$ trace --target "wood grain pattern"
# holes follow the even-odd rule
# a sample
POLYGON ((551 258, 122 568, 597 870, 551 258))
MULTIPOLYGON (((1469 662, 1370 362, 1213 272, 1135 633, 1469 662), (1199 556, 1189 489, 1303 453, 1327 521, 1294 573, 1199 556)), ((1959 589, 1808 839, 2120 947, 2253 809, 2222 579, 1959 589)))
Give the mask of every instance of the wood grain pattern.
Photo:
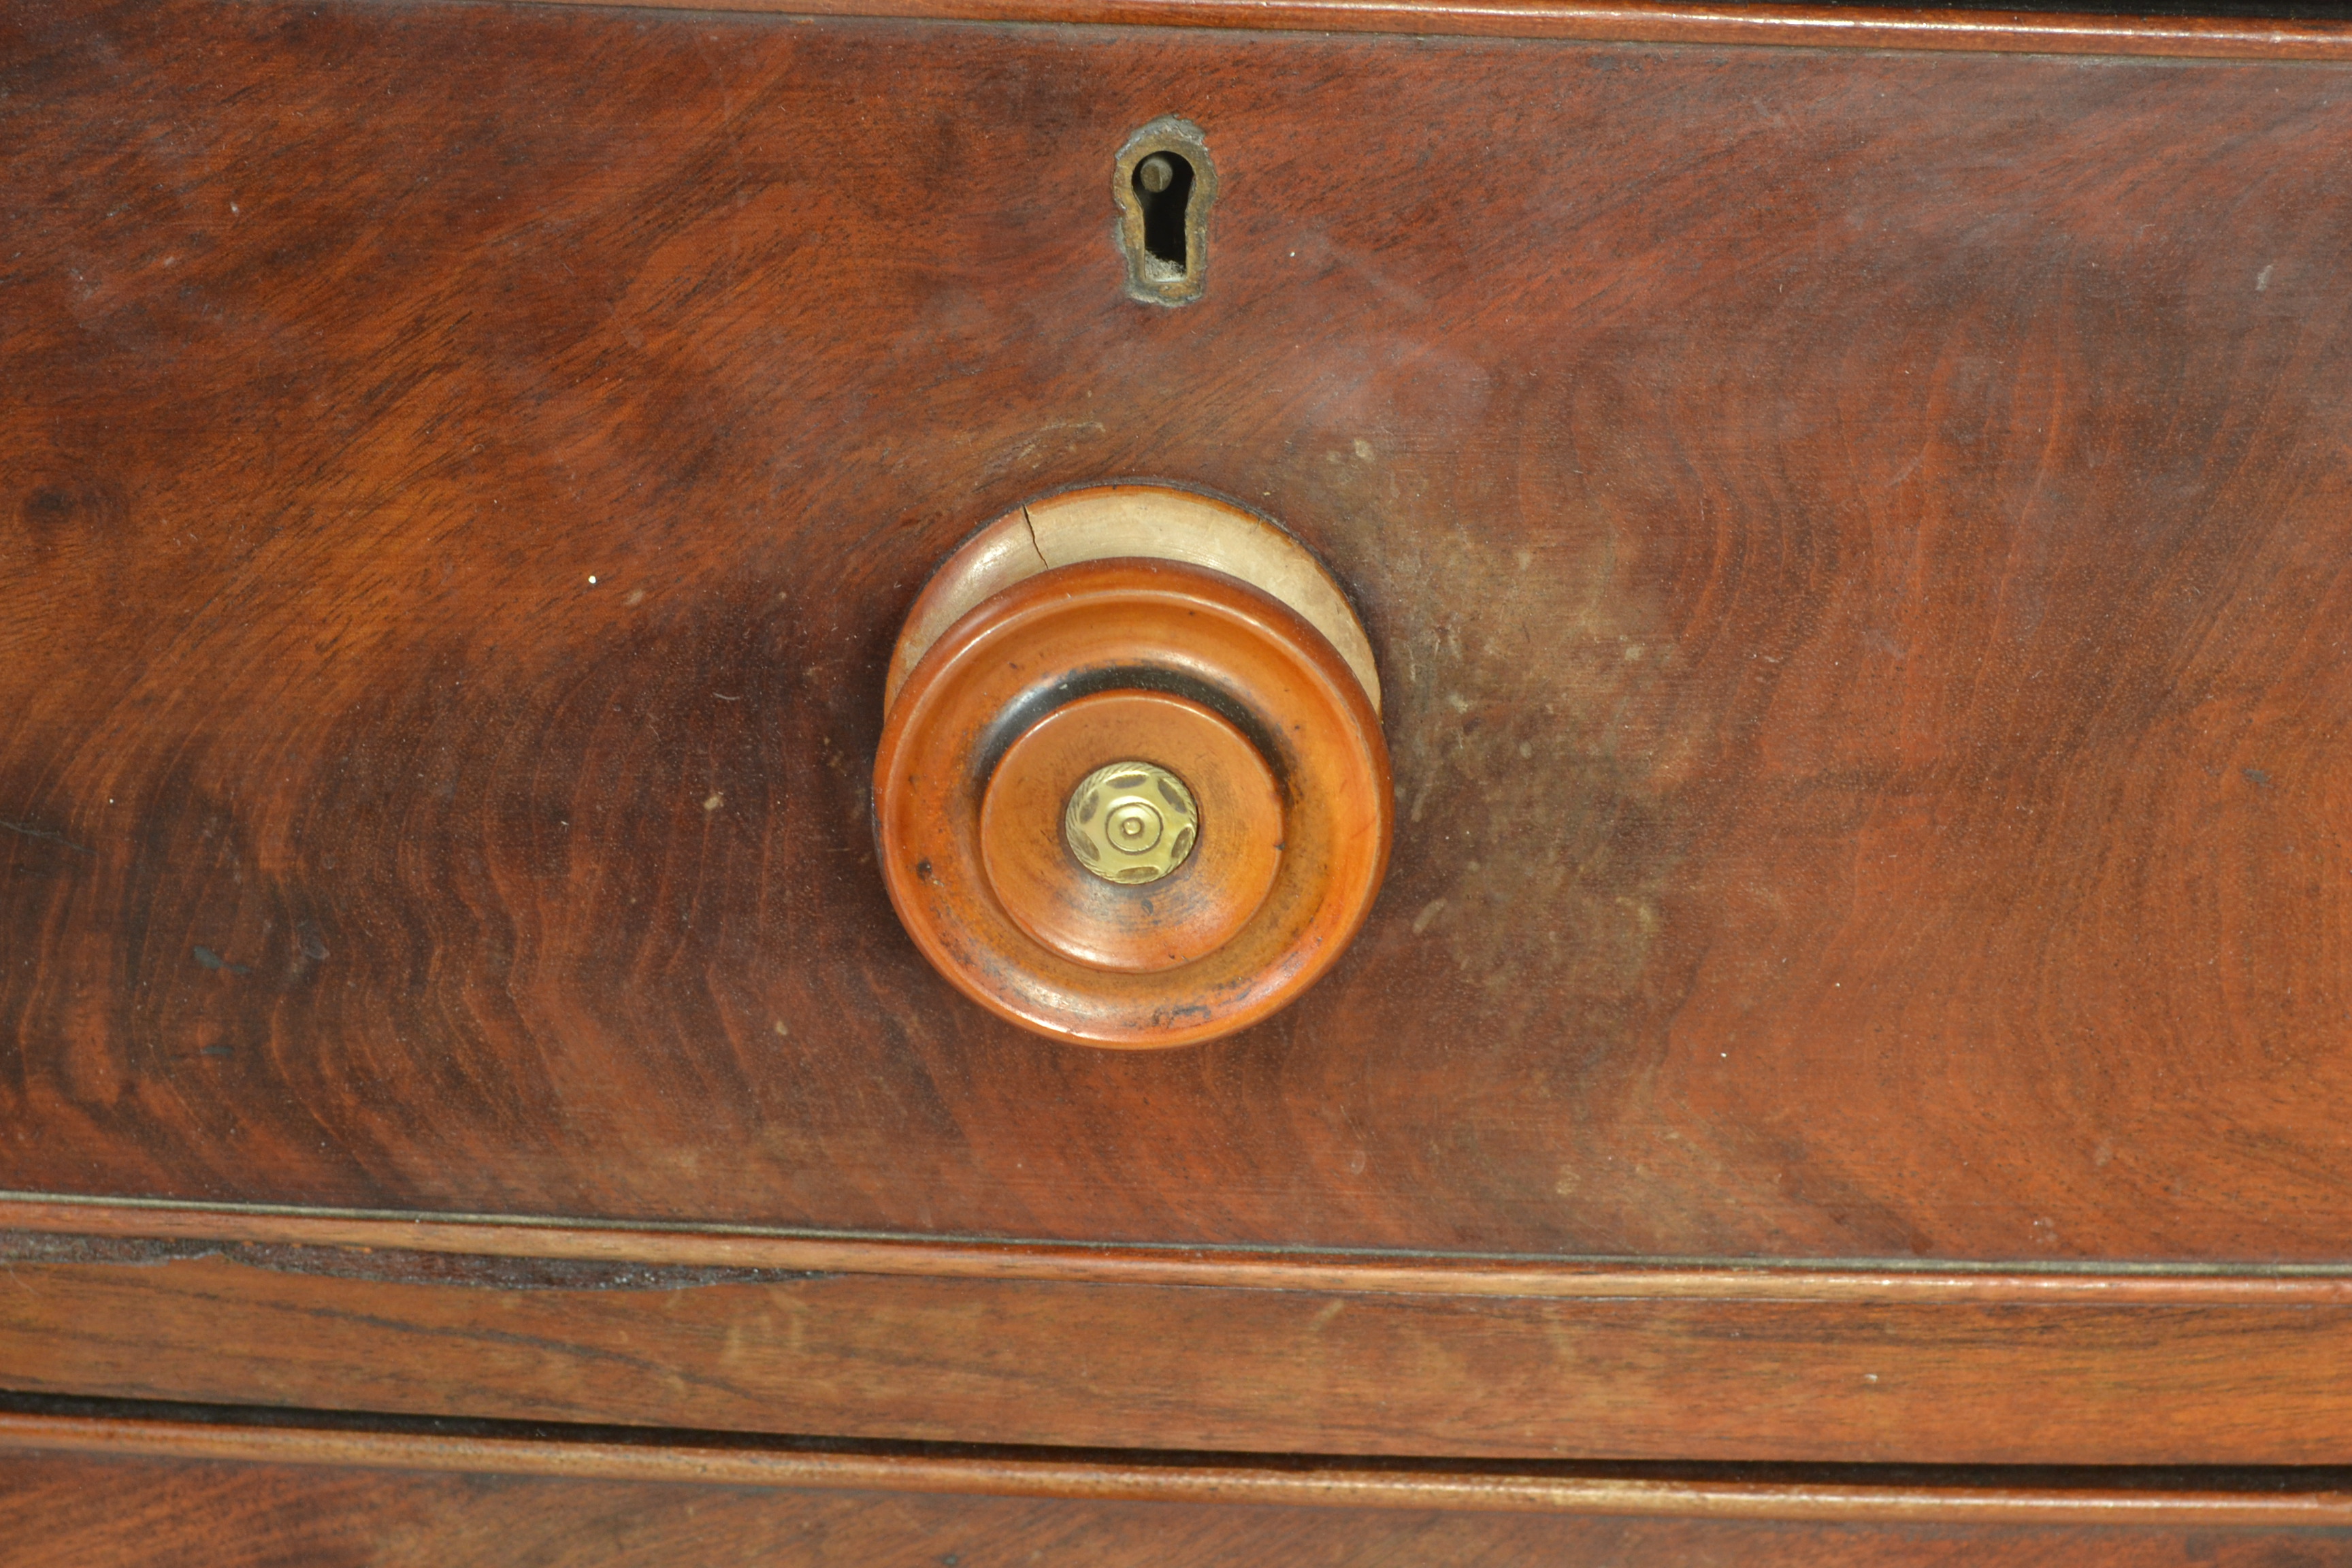
POLYGON ((2352 1464, 2352 1307, 2294 1301, 2200 1305, 1837 1301, 1349 1294, 1221 1287, 667 1270, 299 1248, 131 1247, 106 1255, 16 1247, 0 1289, 0 1387, 57 1394, 971 1443, 1413 1457, 1961 1464, 2352 1464))
POLYGON ((2352 1050, 2346 318, 2352 102, 2339 68, 1300 37, 836 23, 550 10, 26 1, 0 16, 0 1181, 19 1190, 987 1236, 1612 1255, 2325 1261, 2344 1256, 2352 1050), (1025 494, 1116 474, 1171 475, 1265 504, 1356 590, 1381 657, 1402 828, 1388 890, 1358 947, 1301 1006, 1232 1042, 1150 1059, 1079 1057, 986 1019, 933 978, 895 928, 871 861, 866 785, 890 639, 929 562, 1025 494), (1133 126, 1173 109, 1204 127, 1223 177, 1209 295, 1173 313, 1124 299, 1104 167, 1133 126))
POLYGON ((562 1564, 572 1568, 756 1562, 793 1568, 1008 1568, 1046 1561, 1142 1568, 1274 1562, 1310 1568, 1511 1565, 1537 1562, 1670 1565, 1674 1568, 1823 1568, 1890 1563, 2002 1567, 2063 1562, 2088 1568, 2299 1568, 2352 1559, 2341 1531, 2116 1530, 2058 1526, 1821 1525, 956 1497, 395 1473, 305 1467, 11 1455, 0 1459, 0 1524, 16 1568, 107 1568, 154 1563, 178 1568, 443 1568, 449 1563, 562 1564))
MULTIPOLYGON (((2274 7, 2177 0, 2135 5, 2103 0, 2073 5, 2073 11, 2130 13, 2108 16, 2000 9, 1973 1, 1929 9, 1872 6, 1646 3, 1643 0, 647 0, 655 7, 819 16, 932 18, 997 23, 1100 24, 1747 46, 2103 55, 2130 58, 2352 59, 2352 29, 2326 18, 2323 8, 2284 2, 2274 7), (2264 8, 2304 13, 2302 20, 2260 15, 2264 8)), ((605 0, 555 0, 563 4, 597 5, 605 0)))
POLYGON ((2345 1470, 1926 1469, 1880 1467, 1536 1466, 1507 1469, 1440 1464, 1351 1465, 1309 1456, 1266 1460, 1047 1450, 742 1441, 710 1434, 466 1423, 322 1420, 314 1413, 274 1412, 230 1422, 207 1407, 91 1404, 85 1413, 0 1411, 0 1453, 71 1455, 112 1460, 150 1459, 719 1487, 1366 1510, 1572 1514, 1854 1525, 1901 1523, 2344 1531, 2352 1522, 2345 1470))
POLYGON ((739 1227, 642 1227, 459 1217, 283 1213, 149 1203, 0 1199, 0 1230, 60 1247, 190 1241, 695 1269, 720 1268, 908 1276, 942 1279, 1008 1279, 1384 1294, 1695 1300, 1763 1300, 1836 1302, 1862 1308, 1888 1302, 2237 1307, 2352 1306, 2352 1270, 2326 1267, 2276 1268, 2247 1272, 2151 1268, 2123 1272, 2069 1268, 1852 1267, 1617 1262, 1162 1247, 968 1242, 763 1232, 739 1227))

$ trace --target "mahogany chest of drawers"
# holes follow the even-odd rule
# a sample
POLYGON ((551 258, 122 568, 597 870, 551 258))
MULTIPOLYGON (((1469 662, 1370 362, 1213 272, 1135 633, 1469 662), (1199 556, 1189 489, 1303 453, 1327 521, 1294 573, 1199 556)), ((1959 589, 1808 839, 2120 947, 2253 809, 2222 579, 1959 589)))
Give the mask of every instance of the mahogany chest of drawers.
POLYGON ((2325 23, 1556 4, 994 0, 725 12, 341 0, 17 0, 0 14, 0 1550, 6 1562, 2352 1562, 2352 33, 2325 23))

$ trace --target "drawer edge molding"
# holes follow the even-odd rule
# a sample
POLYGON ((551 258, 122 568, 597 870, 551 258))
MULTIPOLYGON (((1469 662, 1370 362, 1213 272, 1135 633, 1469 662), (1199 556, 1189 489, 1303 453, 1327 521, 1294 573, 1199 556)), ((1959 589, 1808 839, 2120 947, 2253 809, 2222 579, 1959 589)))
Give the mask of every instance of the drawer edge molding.
POLYGON ((782 1449, 698 1441, 615 1441, 562 1436, 481 1436, 330 1427, 0 1412, 0 1452, 787 1489, 803 1489, 1045 1499, 1391 1510, 1597 1514, 1609 1516, 1819 1522, 2174 1527, 2274 1530, 2352 1528, 2352 1491, 2286 1484, 2274 1490, 2107 1485, 1933 1484, 1916 1480, 1729 1479, 1293 1462, 1283 1465, 1163 1463, 1102 1457, 906 1455, 804 1447, 782 1449))
MULTIPOLYGON (((801 18, 955 21, 993 24, 1109 25, 1662 44, 2185 58, 2329 61, 2352 59, 2352 28, 2340 24, 2248 18, 2140 17, 2017 12, 1980 12, 1773 5, 1579 3, 1575 0, 641 0, 650 8, 776 15, 801 18)), ((603 7, 617 0, 555 0, 560 4, 603 7)))
POLYGON ((395 1250, 16 1235, 0 1255, 0 1388, 29 1395, 971 1445, 1504 1461, 2163 1466, 2352 1466, 2352 1303, 2258 1298, 2167 1303, 2042 1300, 1391 1294, 1127 1280, 928 1277, 483 1258, 395 1250))
POLYGON ((1604 1300, 1947 1302, 2137 1306, 2352 1306, 2352 1266, 1961 1263, 1902 1260, 1621 1259, 1200 1247, 797 1233, 729 1226, 664 1226, 585 1220, 206 1205, 0 1193, 0 1232, 63 1237, 416 1253, 698 1269, 1331 1292, 1337 1294, 1604 1300))

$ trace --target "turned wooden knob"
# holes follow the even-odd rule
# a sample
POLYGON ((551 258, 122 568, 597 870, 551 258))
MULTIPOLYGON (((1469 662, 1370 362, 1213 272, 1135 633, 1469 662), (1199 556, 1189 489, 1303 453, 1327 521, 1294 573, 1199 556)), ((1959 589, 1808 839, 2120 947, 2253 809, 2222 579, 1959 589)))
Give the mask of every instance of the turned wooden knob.
POLYGON ((1233 1032, 1277 1010, 1320 977, 1363 922, 1386 867, 1393 799, 1368 643, 1339 588, 1297 542, 1251 512, 1192 493, 1125 485, 1068 493, 1009 513, 953 556, 918 601, 894 658, 875 784, 880 859, 893 904, 919 949, 961 991, 1003 1016, 1055 1038, 1133 1049, 1182 1045, 1233 1032))

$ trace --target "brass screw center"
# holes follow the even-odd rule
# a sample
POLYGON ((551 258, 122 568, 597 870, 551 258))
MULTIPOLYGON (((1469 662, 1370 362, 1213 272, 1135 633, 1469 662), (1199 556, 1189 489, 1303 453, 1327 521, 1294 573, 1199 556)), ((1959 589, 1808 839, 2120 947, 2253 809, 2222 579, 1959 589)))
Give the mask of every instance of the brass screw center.
POLYGON ((1064 836, 1074 855, 1092 874, 1125 886, 1154 882, 1181 866, 1198 839, 1198 809, 1187 786, 1173 773, 1149 763, 1124 760, 1095 770, 1072 791, 1064 813, 1064 836))

